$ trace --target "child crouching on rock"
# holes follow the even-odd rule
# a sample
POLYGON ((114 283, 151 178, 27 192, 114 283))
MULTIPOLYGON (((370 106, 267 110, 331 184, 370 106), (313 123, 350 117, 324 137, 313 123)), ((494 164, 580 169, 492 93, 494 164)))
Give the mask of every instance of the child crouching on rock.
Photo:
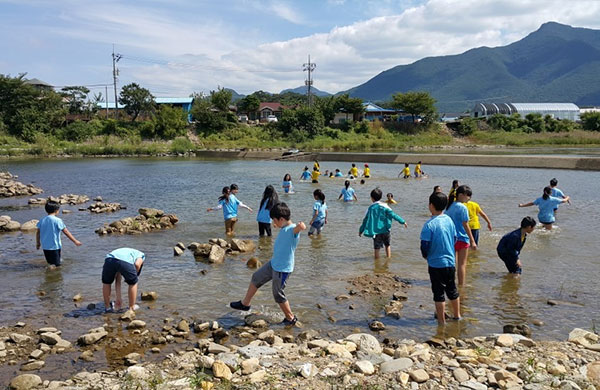
POLYGON ((135 304, 137 295, 138 279, 142 269, 145 258, 145 254, 138 250, 130 248, 121 248, 112 251, 106 255, 102 273, 103 295, 106 313, 112 313, 114 310, 110 302, 111 288, 111 284, 115 281, 116 303, 116 310, 121 309, 121 276, 128 285, 128 302, 130 310, 135 310, 140 307, 135 304))
POLYGON ((306 225, 302 221, 297 224, 292 223, 290 210, 285 203, 278 203, 271 208, 270 216, 275 226, 281 229, 274 243, 273 254, 272 258, 258 270, 253 275, 244 300, 231 302, 230 307, 237 310, 248 311, 250 307, 251 300, 261 286, 272 280, 272 290, 275 301, 278 303, 285 316, 282 325, 291 326, 295 325, 297 321, 297 317, 293 314, 288 301, 284 293, 284 289, 287 281, 294 268, 294 254, 300 238, 300 232, 306 229, 306 225))

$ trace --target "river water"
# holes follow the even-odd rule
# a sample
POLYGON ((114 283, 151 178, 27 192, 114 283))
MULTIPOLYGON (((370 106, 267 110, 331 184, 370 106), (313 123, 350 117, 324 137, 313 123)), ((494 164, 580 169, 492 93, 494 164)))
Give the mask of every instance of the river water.
MULTIPOLYGON (((430 178, 398 180, 400 165, 370 164, 373 177, 364 185, 354 184, 359 201, 351 205, 337 201, 344 180, 323 178, 319 184, 297 182, 305 163, 293 162, 137 158, 133 159, 89 159, 4 161, 0 167, 45 190, 44 196, 68 193, 83 194, 126 205, 128 209, 115 213, 98 215, 77 211, 78 206, 62 206, 74 212, 60 216, 70 230, 84 245, 77 248, 63 236, 63 265, 60 270, 47 270, 42 251, 35 251, 35 234, 0 234, 0 325, 10 325, 21 319, 40 326, 48 324, 64 330, 63 337, 72 341, 86 330, 106 322, 103 315, 89 316, 75 307, 71 297, 80 292, 86 304, 101 302, 101 271, 105 254, 118 247, 134 247, 146 253, 147 258, 141 278, 140 291, 156 291, 160 298, 152 304, 143 304, 139 318, 147 319, 179 316, 218 320, 227 326, 242 324, 243 316, 227 307, 228 302, 242 298, 252 273, 242 262, 250 256, 239 255, 218 266, 195 261, 189 250, 182 257, 173 257, 172 248, 177 242, 204 242, 213 237, 224 237, 222 212, 206 213, 206 207, 215 206, 222 187, 235 182, 240 187, 238 198, 256 210, 264 187, 270 183, 279 189, 284 173, 292 173, 296 194, 279 196, 291 207, 293 221, 310 221, 314 189, 322 188, 328 198, 329 222, 320 238, 312 241, 304 233, 296 252, 296 268, 286 289, 292 307, 305 326, 336 334, 367 329, 368 320, 379 317, 387 326, 385 336, 424 339, 438 332, 433 316, 433 305, 426 262, 419 254, 419 233, 428 216, 427 199, 434 185, 441 185, 446 192, 453 178, 471 186, 474 198, 493 221, 494 232, 487 232, 483 220, 479 251, 471 252, 467 283, 463 296, 465 320, 448 326, 450 334, 466 337, 501 332, 503 324, 544 321, 543 327, 532 326, 534 338, 563 340, 573 327, 592 327, 600 318, 598 219, 600 172, 439 166, 424 166, 430 178), (573 198, 572 204, 559 207, 556 229, 550 232, 537 229, 528 240, 522 254, 524 272, 520 279, 507 278, 504 264, 496 257, 495 248, 502 235, 516 228, 525 215, 537 216, 537 208, 519 209, 517 204, 534 200, 553 176, 558 178, 560 188, 573 198), (392 259, 375 263, 370 238, 358 238, 358 228, 370 202, 368 193, 377 185, 385 193, 392 192, 399 203, 392 207, 408 221, 408 230, 395 224, 392 231, 392 259), (387 300, 355 298, 339 303, 334 298, 349 291, 348 278, 376 272, 391 272, 411 282, 401 319, 384 318, 382 306, 387 300), (137 214, 138 207, 156 207, 179 216, 180 221, 175 229, 138 235, 97 236, 93 231, 107 222, 137 214), (555 306, 547 305, 548 298, 569 302, 555 306), (329 315, 338 319, 334 324, 328 320, 329 315), (47 293, 42 298, 35 294, 40 291, 47 293)), ((21 222, 44 217, 43 206, 27 206, 27 198, 0 199, 0 213, 21 222)), ((235 237, 249 239, 258 239, 255 215, 241 209, 235 237)), ((252 307, 259 311, 278 311, 267 287, 256 296, 252 307)), ((269 259, 273 241, 262 239, 257 254, 263 260, 269 259)), ((339 168, 347 173, 350 163, 322 163, 322 170, 339 168)))

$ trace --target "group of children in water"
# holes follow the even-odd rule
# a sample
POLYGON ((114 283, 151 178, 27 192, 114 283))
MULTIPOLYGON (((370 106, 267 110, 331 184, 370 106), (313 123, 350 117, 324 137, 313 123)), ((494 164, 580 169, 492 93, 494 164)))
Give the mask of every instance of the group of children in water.
MULTIPOLYGON (((454 180, 448 195, 444 194, 440 186, 435 186, 429 198, 430 219, 423 225, 420 236, 420 249, 423 257, 427 259, 428 267, 438 323, 443 325, 447 317, 445 313, 445 296, 450 300, 454 319, 460 319, 460 298, 454 274, 458 275, 458 287, 465 284, 468 249, 477 249, 479 241, 480 216, 486 221, 488 230, 492 231, 492 222, 479 205, 471 200, 472 192, 471 188, 454 180)), ((244 299, 230 303, 230 307, 246 311, 250 309, 250 303, 257 290, 268 281, 272 281, 272 290, 274 298, 285 315, 284 325, 294 325, 297 321, 284 292, 287 281, 294 268, 294 253, 299 241, 299 234, 308 227, 302 222, 296 224, 291 221, 291 211, 284 202, 280 202, 277 193, 272 185, 267 185, 264 191, 257 214, 259 236, 272 236, 271 225, 281 229, 275 241, 271 260, 254 273, 244 299)), ((107 254, 102 273, 103 296, 107 313, 121 307, 120 285, 122 277, 128 285, 129 310, 136 310, 137 285, 145 257, 143 252, 130 248, 119 248, 107 254), (116 307, 110 302, 111 286, 114 281, 116 292, 116 307)), ((391 193, 387 193, 387 200, 382 202, 383 192, 377 187, 370 192, 371 203, 358 230, 359 237, 364 235, 373 239, 374 257, 379 259, 380 251, 384 247, 386 257, 391 257, 391 228, 394 220, 407 228, 407 222, 389 207, 396 203, 391 193)), ((53 267, 61 265, 61 231, 77 246, 81 245, 68 230, 61 219, 57 217, 60 206, 54 202, 48 202, 44 208, 48 215, 37 223, 36 246, 43 249, 47 262, 53 267)), ((534 218, 527 216, 521 222, 521 227, 503 236, 497 247, 498 256, 503 260, 510 274, 518 275, 523 271, 519 256, 527 237, 537 224, 534 218)), ((555 219, 555 214, 559 204, 570 202, 570 198, 557 188, 558 180, 552 179, 549 186, 544 188, 542 196, 531 202, 518 205, 524 207, 535 205, 539 207, 538 219, 546 229, 551 229, 555 219)), ((207 212, 219 209, 223 210, 226 234, 233 235, 239 207, 254 211, 236 197, 238 186, 234 184, 223 188, 216 207, 207 208, 207 212)), ((317 188, 313 193, 314 201, 308 235, 312 237, 320 234, 328 218, 328 209, 323 191, 317 188)), ((350 180, 346 180, 338 199, 348 202, 358 200, 355 191, 350 186, 350 180)), ((286 174, 282 184, 283 192, 288 193, 293 191, 290 174, 286 174)), ((353 163, 349 175, 356 177, 359 173, 353 163)), ((316 173, 319 169, 318 162, 315 163, 316 173)), ((418 174, 423 174, 419 165, 418 174)))

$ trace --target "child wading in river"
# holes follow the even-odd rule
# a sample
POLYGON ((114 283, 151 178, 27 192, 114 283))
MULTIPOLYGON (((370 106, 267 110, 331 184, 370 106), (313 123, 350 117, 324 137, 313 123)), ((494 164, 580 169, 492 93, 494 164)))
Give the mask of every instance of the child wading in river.
POLYGON ((465 284, 469 248, 477 249, 477 245, 473 237, 469 224, 469 215, 468 210, 464 203, 468 201, 469 197, 466 193, 471 193, 471 188, 465 185, 461 185, 456 190, 456 202, 452 203, 445 212, 454 222, 457 233, 457 240, 455 245, 458 274, 458 285, 461 286, 465 284))
POLYGON ((432 216, 424 225, 420 234, 422 256, 427 259, 432 290, 438 324, 443 325, 446 319, 445 308, 445 294, 451 302, 454 319, 460 319, 460 301, 455 279, 455 254, 454 247, 457 235, 454 223, 451 218, 443 213, 448 201, 447 196, 440 192, 433 192, 429 198, 429 209, 432 216))
POLYGON ((327 219, 328 215, 327 206, 325 202, 325 195, 319 188, 313 192, 315 202, 313 206, 313 215, 310 224, 310 228, 308 234, 311 238, 315 232, 319 236, 325 224, 327 224, 327 219))
POLYGON ((245 297, 240 301, 231 302, 230 307, 237 310, 248 311, 250 308, 251 301, 258 289, 269 281, 272 281, 272 291, 274 299, 279 305, 285 316, 282 325, 291 326, 295 325, 298 319, 293 313, 285 294, 284 289, 289 278, 294 269, 294 254, 300 238, 300 232, 306 229, 305 223, 301 222, 294 224, 291 220, 291 213, 288 207, 285 203, 278 203, 271 209, 270 214, 274 225, 281 229, 274 243, 272 259, 256 271, 253 275, 245 297))
POLYGON ((56 202, 48 201, 45 206, 45 210, 48 215, 40 220, 37 224, 36 241, 36 249, 42 248, 47 262, 51 269, 61 265, 61 250, 62 246, 61 237, 61 232, 65 234, 77 247, 82 245, 69 231, 62 220, 57 216, 61 206, 56 202))
POLYGON ((373 204, 369 207, 361 225, 359 229, 359 238, 363 234, 368 237, 373 237, 374 245, 374 258, 377 259, 380 257, 379 253, 381 248, 385 246, 386 258, 391 257, 391 232, 392 220, 395 220, 407 227, 407 225, 403 218, 393 212, 387 203, 381 201, 382 197, 382 192, 379 188, 375 188, 370 194, 373 204))
MULTIPOLYGON (((219 209, 223 209, 223 213, 225 222, 226 235, 234 235, 234 227, 237 220, 238 210, 238 206, 245 208, 252 213, 252 209, 237 199, 237 198, 232 192, 230 187, 223 187, 222 194, 218 199, 219 202, 217 206, 213 208, 208 208, 207 211, 208 212, 219 209)), ((237 190, 237 186, 233 185, 231 187, 235 186, 235 190, 237 190)))
POLYGON ((520 260, 520 252, 525 243, 527 235, 534 231, 536 220, 528 216, 521 221, 521 227, 503 236, 500 241, 497 247, 497 252, 499 257, 505 264, 509 273, 519 276, 522 272, 522 264, 520 260))

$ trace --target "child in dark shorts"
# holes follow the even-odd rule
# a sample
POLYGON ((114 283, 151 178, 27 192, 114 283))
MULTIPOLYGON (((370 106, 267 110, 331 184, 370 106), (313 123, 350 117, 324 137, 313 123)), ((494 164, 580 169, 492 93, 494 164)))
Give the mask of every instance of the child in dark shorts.
POLYGON ((47 262, 51 268, 56 267, 61 265, 61 251, 62 247, 61 236, 62 231, 77 247, 82 245, 69 231, 62 220, 57 217, 60 209, 60 205, 52 201, 48 201, 45 206, 45 211, 49 214, 37 223, 36 242, 36 250, 42 248, 47 262))
POLYGON ((450 301, 453 313, 453 319, 460 320, 460 301, 455 279, 456 270, 455 266, 456 262, 454 246, 457 238, 456 228, 451 218, 443 213, 448 201, 447 196, 440 192, 433 192, 429 198, 429 209, 432 216, 424 225, 420 235, 422 256, 427 259, 429 272, 436 312, 436 317, 439 325, 445 325, 445 294, 450 301))
POLYGON ((530 234, 534 229, 536 225, 536 222, 534 218, 527 216, 521 222, 521 228, 515 230, 503 236, 500 241, 497 247, 497 253, 501 260, 503 260, 507 268, 508 272, 517 276, 522 273, 521 262, 519 258, 520 252, 524 245, 526 240, 527 234, 530 234))
POLYGON ((382 196, 382 192, 379 188, 375 188, 370 194, 373 204, 369 207, 361 225, 359 229, 359 238, 363 234, 368 237, 373 237, 374 243, 374 258, 378 260, 381 247, 385 247, 386 255, 387 258, 391 257, 390 232, 392 224, 392 220, 395 220, 407 227, 405 220, 400 216, 393 212, 387 203, 381 201, 382 196))
POLYGON ((105 312, 109 313, 114 311, 110 302, 111 288, 111 284, 115 282, 116 302, 116 309, 120 310, 122 305, 121 296, 121 278, 123 278, 128 285, 128 304, 129 310, 135 310, 139 307, 135 303, 137 295, 138 281, 138 277, 141 272, 145 258, 145 254, 138 250, 130 248, 119 248, 107 254, 105 260, 102 272, 103 296, 105 307, 105 312))
POLYGON ((287 281, 294 268, 294 253, 300 238, 300 232, 306 229, 306 225, 302 221, 295 225, 291 220, 291 213, 288 207, 285 203, 277 203, 270 209, 270 216, 275 226, 281 229, 274 243, 272 258, 253 274, 249 287, 243 300, 231 302, 230 307, 237 310, 248 311, 250 307, 251 300, 261 286, 272 280, 272 291, 274 299, 279 305, 285 316, 282 324, 286 326, 291 326, 295 325, 298 319, 292 312, 284 290, 287 281))

